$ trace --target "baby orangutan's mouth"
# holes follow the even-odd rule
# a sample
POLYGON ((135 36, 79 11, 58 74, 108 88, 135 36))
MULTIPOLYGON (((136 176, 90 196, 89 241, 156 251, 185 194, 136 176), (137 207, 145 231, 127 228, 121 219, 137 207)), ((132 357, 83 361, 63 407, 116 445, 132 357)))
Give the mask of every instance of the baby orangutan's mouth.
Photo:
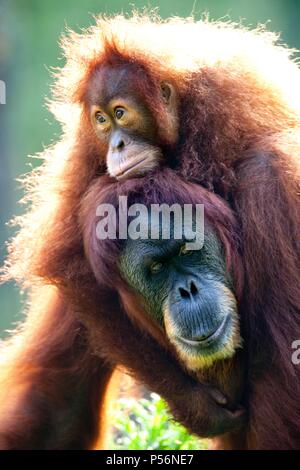
POLYGON ((143 158, 137 162, 135 161, 132 163, 124 167, 122 166, 119 171, 115 175, 118 180, 120 180, 130 175, 132 176, 136 171, 139 167, 146 163, 148 157, 145 157, 143 158))

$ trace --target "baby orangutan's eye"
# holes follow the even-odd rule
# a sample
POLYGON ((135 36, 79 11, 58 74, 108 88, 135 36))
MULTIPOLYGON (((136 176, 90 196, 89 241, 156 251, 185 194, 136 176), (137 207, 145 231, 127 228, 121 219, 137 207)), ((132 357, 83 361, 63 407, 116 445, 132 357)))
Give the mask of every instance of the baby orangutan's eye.
POLYGON ((97 123, 102 124, 106 122, 106 119, 101 112, 96 112, 95 117, 95 118, 97 122, 97 123))
POLYGON ((125 109, 121 107, 118 107, 116 108, 114 113, 117 120, 120 120, 123 116, 125 113, 125 109))

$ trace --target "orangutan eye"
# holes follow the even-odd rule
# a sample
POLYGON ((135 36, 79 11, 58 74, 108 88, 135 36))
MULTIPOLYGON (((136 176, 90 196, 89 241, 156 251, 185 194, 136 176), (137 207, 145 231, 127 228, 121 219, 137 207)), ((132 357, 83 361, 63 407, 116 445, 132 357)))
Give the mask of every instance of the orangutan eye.
POLYGON ((179 256, 185 256, 190 254, 194 251, 187 248, 187 244, 183 244, 185 245, 182 245, 179 252, 179 256))
POLYGON ((163 263, 159 262, 155 262, 151 264, 150 269, 152 274, 156 274, 162 271, 163 267, 164 267, 163 263))
POLYGON ((100 124, 102 124, 106 122, 106 120, 102 113, 100 112, 96 112, 95 117, 96 121, 100 124))
POLYGON ((115 114, 116 119, 120 120, 123 116, 125 112, 125 109, 121 107, 117 107, 115 110, 114 114, 115 114))

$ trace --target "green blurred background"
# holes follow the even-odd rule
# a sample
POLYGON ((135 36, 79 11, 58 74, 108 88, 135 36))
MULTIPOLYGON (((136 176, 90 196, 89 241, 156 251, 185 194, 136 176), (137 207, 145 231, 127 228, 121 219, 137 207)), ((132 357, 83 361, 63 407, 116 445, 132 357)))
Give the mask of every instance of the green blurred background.
MULTIPOLYGON (((62 64, 58 42, 58 38, 66 26, 78 30, 93 23, 93 15, 100 13, 130 12, 133 4, 136 8, 149 7, 157 7, 162 18, 172 15, 188 16, 194 11, 196 18, 200 17, 202 12, 208 11, 211 19, 229 18, 235 21, 243 20, 244 24, 251 25, 268 22, 268 28, 282 33, 282 40, 294 48, 300 48, 300 0, 214 0, 206 1, 185 0, 137 1, 128 3, 122 0, 47 0, 0 0, 0 79, 6 82, 6 104, 0 104, 0 263, 2 264, 5 254, 5 241, 12 235, 12 229, 5 224, 13 215, 19 213, 23 209, 16 204, 22 193, 15 179, 19 175, 29 171, 31 167, 38 164, 38 160, 27 157, 39 152, 58 137, 60 129, 44 105, 45 97, 49 95, 49 87, 51 80, 48 68, 62 64)), ((11 285, 0 286, 0 336, 17 321, 21 318, 21 305, 17 287, 11 285)))

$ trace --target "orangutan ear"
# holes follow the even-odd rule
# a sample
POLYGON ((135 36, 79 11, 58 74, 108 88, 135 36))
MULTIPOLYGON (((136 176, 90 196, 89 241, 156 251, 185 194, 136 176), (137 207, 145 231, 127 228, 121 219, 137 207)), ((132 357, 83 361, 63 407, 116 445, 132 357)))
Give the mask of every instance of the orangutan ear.
POLYGON ((169 83, 165 82, 161 82, 160 89, 161 87, 161 94, 163 101, 165 105, 165 117, 163 133, 165 137, 169 144, 173 144, 177 141, 178 137, 178 108, 177 95, 175 87, 169 83))
POLYGON ((176 94, 173 85, 170 84, 166 82, 162 82, 161 85, 161 95, 165 104, 169 106, 173 101, 173 97, 174 99, 176 94))

